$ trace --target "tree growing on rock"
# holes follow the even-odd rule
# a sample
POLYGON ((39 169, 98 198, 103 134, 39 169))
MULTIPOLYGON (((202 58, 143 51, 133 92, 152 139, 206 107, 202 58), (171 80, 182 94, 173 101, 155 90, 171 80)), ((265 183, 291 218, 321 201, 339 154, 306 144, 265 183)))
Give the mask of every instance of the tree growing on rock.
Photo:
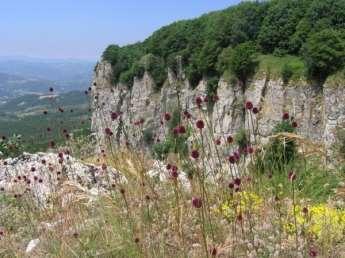
POLYGON ((316 79, 320 82, 324 81, 329 75, 335 72, 341 68, 345 60, 345 33, 342 31, 330 29, 326 29, 321 31, 310 36, 304 46, 303 56, 308 70, 308 74, 312 79, 316 79))
POLYGON ((228 70, 241 82, 244 87, 247 80, 255 71, 257 64, 256 58, 257 54, 255 45, 251 42, 246 42, 241 44, 240 44, 233 48, 229 48, 225 49, 220 57, 218 66, 220 70, 228 70))

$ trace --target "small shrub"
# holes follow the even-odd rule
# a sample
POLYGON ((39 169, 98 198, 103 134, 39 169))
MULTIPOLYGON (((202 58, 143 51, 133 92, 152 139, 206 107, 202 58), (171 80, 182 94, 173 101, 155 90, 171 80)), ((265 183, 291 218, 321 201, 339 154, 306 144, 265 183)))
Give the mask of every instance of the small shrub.
MULTIPOLYGON (((265 172, 269 171, 273 172, 276 171, 280 173, 284 172, 289 166, 297 157, 297 150, 296 145, 293 139, 285 138, 284 139, 275 137, 265 146, 263 148, 261 152, 259 153, 255 164, 258 171, 265 172)), ((284 132, 293 133, 294 129, 290 121, 283 121, 277 124, 273 130, 273 134, 276 134, 284 132)))
POLYGON ((293 68, 288 64, 284 64, 283 68, 282 66, 281 76, 284 84, 287 85, 289 81, 293 75, 293 68))
MULTIPOLYGON (((250 42, 246 42, 238 45, 236 47, 224 50, 220 57, 221 58, 218 62, 219 69, 223 70, 229 69, 237 78, 239 80, 244 84, 248 78, 253 74, 258 63, 257 63, 256 59, 257 55, 256 48, 254 44, 250 42)), ((225 71, 220 71, 223 72, 225 71)))
POLYGON ((241 150, 245 149, 249 144, 249 138, 248 134, 245 129, 240 129, 242 130, 239 130, 235 136, 235 141, 237 145, 238 145, 241 150))
POLYGON ((9 140, 4 139, 0 139, 0 157, 14 157, 18 156, 23 152, 23 148, 22 139, 20 135, 13 135, 13 136, 8 139, 9 140))
POLYGON ((336 133, 337 143, 335 147, 336 151, 338 155, 341 159, 345 159, 345 129, 343 128, 337 128, 336 133))
POLYGON ((147 128, 143 130, 143 139, 144 143, 148 145, 152 145, 154 139, 154 135, 153 128, 147 128))

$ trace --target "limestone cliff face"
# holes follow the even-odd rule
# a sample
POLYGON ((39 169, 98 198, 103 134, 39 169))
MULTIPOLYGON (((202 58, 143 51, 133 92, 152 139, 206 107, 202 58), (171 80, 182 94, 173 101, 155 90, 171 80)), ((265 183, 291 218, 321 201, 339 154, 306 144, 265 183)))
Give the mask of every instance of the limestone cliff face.
MULTIPOLYGON (((209 114, 215 136, 233 134, 240 128, 249 126, 252 121, 257 125, 257 129, 262 139, 269 136, 275 124, 281 120, 283 112, 289 112, 298 124, 298 133, 316 142, 320 143, 329 150, 332 144, 336 141, 335 130, 337 126, 345 126, 345 87, 341 85, 335 86, 326 82, 322 92, 316 92, 313 86, 301 81, 287 86, 279 79, 272 80, 264 76, 249 82, 245 92, 238 86, 231 85, 223 79, 219 80, 218 93, 219 99, 214 106, 213 112, 209 114), (250 118, 247 113, 242 111, 245 100, 249 100, 261 109, 259 114, 250 118)), ((111 65, 105 62, 100 62, 96 68, 93 85, 92 98, 93 113, 92 120, 92 129, 96 134, 101 145, 107 144, 104 129, 110 127, 118 143, 124 143, 134 137, 138 137, 138 128, 153 131, 155 139, 159 139, 164 133, 164 129, 160 124, 164 113, 173 111, 179 101, 182 107, 188 110, 195 118, 202 117, 200 110, 196 106, 195 100, 196 96, 205 96, 206 84, 202 80, 194 90, 189 87, 189 83, 185 80, 180 86, 175 76, 169 73, 168 79, 159 93, 154 91, 154 81, 147 72, 142 79, 135 81, 131 92, 122 84, 114 86, 111 82, 111 65), (113 120, 111 112, 122 115, 120 119, 113 115, 113 120), (178 99, 176 88, 181 89, 178 99)))

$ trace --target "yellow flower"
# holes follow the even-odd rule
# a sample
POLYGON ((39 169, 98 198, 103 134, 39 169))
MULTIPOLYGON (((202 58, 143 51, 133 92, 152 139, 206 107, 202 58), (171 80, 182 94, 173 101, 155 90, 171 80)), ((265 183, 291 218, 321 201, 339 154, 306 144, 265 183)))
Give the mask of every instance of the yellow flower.
MULTIPOLYGON (((345 225, 345 211, 330 207, 325 204, 320 204, 313 206, 309 207, 307 214, 303 213, 301 206, 296 206, 296 219, 298 227, 304 227, 308 233, 309 233, 320 239, 323 239, 329 241, 336 241, 340 240, 344 237, 345 225)), ((295 226, 293 222, 293 210, 291 210, 289 216, 290 221, 284 225, 285 229, 288 233, 295 233, 295 226)))
POLYGON ((217 211, 219 213, 227 219, 230 220, 240 213, 250 212, 248 211, 254 212, 258 210, 261 206, 263 202, 263 199, 255 193, 251 192, 241 191, 243 192, 238 192, 234 194, 232 198, 228 200, 221 204, 217 211))

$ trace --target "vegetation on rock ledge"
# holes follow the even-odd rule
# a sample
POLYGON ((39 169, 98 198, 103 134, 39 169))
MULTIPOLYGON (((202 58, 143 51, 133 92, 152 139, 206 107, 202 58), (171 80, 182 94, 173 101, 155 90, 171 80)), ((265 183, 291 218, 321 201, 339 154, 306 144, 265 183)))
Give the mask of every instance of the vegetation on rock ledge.
MULTIPOLYGON (((233 65, 222 65, 225 57, 240 45, 245 44, 253 44, 256 48, 256 54, 262 53, 266 55, 284 56, 289 55, 302 57, 307 68, 306 74, 311 79, 322 81, 329 75, 342 68, 345 54, 345 46, 343 42, 345 25, 345 0, 274 0, 266 1, 244 2, 236 6, 204 15, 197 19, 180 21, 164 27, 155 32, 145 41, 122 47, 111 45, 103 52, 103 59, 112 63, 114 74, 114 83, 122 82, 131 88, 134 77, 141 78, 146 70, 154 77, 158 91, 163 84, 167 76, 167 67, 176 72, 176 57, 180 55, 186 76, 194 88, 201 79, 219 78, 225 72, 232 72, 240 80, 251 75, 252 69, 244 74, 239 74, 233 65)), ((288 66, 284 66, 284 76, 292 77, 294 69, 288 66)), ((244 60, 244 64, 252 60, 244 60)), ((235 62, 230 59, 225 62, 235 62)))

